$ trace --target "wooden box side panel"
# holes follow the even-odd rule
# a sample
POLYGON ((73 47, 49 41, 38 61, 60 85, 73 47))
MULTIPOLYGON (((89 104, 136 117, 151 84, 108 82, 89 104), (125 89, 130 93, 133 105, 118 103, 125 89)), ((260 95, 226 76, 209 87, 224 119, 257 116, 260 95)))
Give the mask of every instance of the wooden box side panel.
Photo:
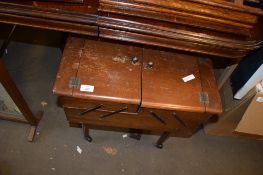
POLYGON ((207 100, 204 102, 206 107, 206 111, 207 113, 216 114, 222 113, 222 108, 221 99, 216 81, 212 65, 211 60, 205 59, 199 59, 199 67, 201 76, 202 86, 203 91, 207 96, 207 100))

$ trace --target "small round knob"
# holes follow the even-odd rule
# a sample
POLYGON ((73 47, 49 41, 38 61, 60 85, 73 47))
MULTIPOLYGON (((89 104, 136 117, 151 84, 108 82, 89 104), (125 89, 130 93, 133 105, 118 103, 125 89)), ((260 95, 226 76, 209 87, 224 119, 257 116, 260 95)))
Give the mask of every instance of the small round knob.
POLYGON ((131 64, 136 64, 139 60, 136 56, 134 57, 133 57, 131 61, 133 63, 131 64))
POLYGON ((154 62, 149 61, 147 64, 147 68, 152 69, 154 64, 152 63, 154 62))

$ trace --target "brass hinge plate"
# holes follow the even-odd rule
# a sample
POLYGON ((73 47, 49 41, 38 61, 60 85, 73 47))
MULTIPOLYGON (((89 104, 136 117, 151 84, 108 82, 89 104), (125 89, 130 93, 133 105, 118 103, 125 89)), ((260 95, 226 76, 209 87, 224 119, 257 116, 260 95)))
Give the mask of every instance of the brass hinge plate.
POLYGON ((69 88, 77 88, 80 84, 80 78, 78 77, 71 77, 69 81, 69 85, 68 83, 69 88))
POLYGON ((208 94, 207 92, 200 92, 200 102, 206 105, 207 104, 209 103, 209 99, 208 94))

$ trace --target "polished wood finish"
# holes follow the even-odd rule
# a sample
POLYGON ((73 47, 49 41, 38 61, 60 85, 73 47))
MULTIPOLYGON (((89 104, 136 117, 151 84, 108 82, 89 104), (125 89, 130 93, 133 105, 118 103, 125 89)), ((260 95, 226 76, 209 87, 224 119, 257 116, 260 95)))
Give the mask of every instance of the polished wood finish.
MULTIPOLYGON (((136 32, 138 33, 147 34, 183 40, 201 43, 207 43, 208 40, 212 44, 216 44, 219 46, 223 46, 228 47, 232 46, 234 48, 240 49, 244 49, 252 47, 258 45, 257 41, 253 41, 247 42, 248 41, 246 36, 240 37, 239 35, 235 34, 220 33, 215 31, 209 31, 209 32, 205 29, 196 28, 191 26, 181 25, 174 23, 167 23, 165 22, 146 19, 131 17, 120 15, 105 13, 101 14, 104 15, 98 18, 98 24, 103 27, 136 32), (240 47, 244 45, 246 47, 240 47)), ((233 32, 237 33, 241 31, 240 30, 233 32)), ((215 27, 220 30, 219 26, 215 27)))
POLYGON ((146 0, 96 0, 92 1, 88 0, 70 0, 62 2, 41 1, 28 1, 14 0, 6 1, 0 3, 0 22, 23 25, 86 35, 103 38, 136 43, 158 47, 161 47, 212 56, 228 58, 239 60, 249 53, 252 50, 259 48, 262 44, 262 37, 256 32, 259 28, 258 21, 258 17, 263 15, 263 10, 246 6, 239 3, 228 2, 220 0, 182 0, 178 1, 168 0, 164 1, 146 0))
POLYGON ((210 60, 205 60, 200 58, 178 53, 157 50, 118 43, 71 37, 69 37, 65 49, 54 87, 53 92, 58 95, 60 104, 64 109, 68 120, 71 126, 78 126, 82 124, 86 127, 91 126, 101 126, 162 132, 172 133, 176 136, 181 137, 189 137, 197 130, 199 126, 213 114, 220 113, 222 108, 210 60), (94 85, 94 91, 90 92, 80 91, 80 85, 94 85), (72 76, 81 79, 74 87, 68 85, 72 76), (188 82, 183 82, 182 78, 192 74, 196 77, 188 82), (206 96, 202 97, 203 92, 206 96))
POLYGON ((37 1, 41 1, 46 2, 44 1, 53 2, 60 2, 73 3, 83 3, 84 0, 35 0, 37 1))
POLYGON ((99 118, 103 115, 107 113, 110 113, 112 111, 97 110, 86 114, 82 116, 78 114, 84 109, 70 108, 64 108, 68 121, 70 121, 74 123, 83 123, 96 125, 101 126, 108 126, 120 128, 130 128, 139 129, 152 130, 161 131, 166 130, 171 132, 175 132, 175 133, 180 130, 184 130, 185 128, 181 126, 179 122, 172 117, 174 116, 164 116, 164 119, 166 123, 166 125, 165 125, 161 123, 157 120, 149 115, 145 115, 142 113, 130 113, 124 112, 116 114, 111 117, 107 118, 99 118))
POLYGON ((43 7, 49 9, 57 9, 65 11, 78 12, 80 12, 84 14, 95 14, 97 13, 97 9, 99 4, 99 1, 95 0, 94 1, 88 0, 82 0, 84 1, 80 4, 65 3, 57 2, 44 2, 34 1, 34 5, 38 7, 43 7))
MULTIPOLYGON (((86 109, 91 109, 101 104, 103 105, 99 108, 102 110, 106 110, 113 111, 125 107, 129 108, 126 111, 134 113, 135 112, 139 109, 138 108, 139 103, 137 104, 133 104, 126 101, 126 103, 121 103, 115 102, 111 99, 101 99, 99 104, 97 100, 88 99, 88 101, 86 97, 86 99, 82 99, 80 98, 77 100, 74 98, 66 96, 61 96, 59 99, 59 103, 63 105, 60 106, 68 107, 81 108, 83 112, 86 109)), ((55 94, 59 95, 59 93, 55 91, 54 90, 55 94)), ((98 96, 97 98, 99 98, 98 96)))
POLYGON ((206 111, 209 113, 215 113, 213 114, 221 113, 222 111, 222 104, 217 100, 220 99, 220 94, 214 89, 218 89, 218 88, 215 77, 213 67, 212 69, 212 64, 211 60, 207 59, 198 59, 199 64, 199 68, 201 76, 202 86, 202 90, 208 94, 209 98, 207 102, 205 102, 206 111))
MULTIPOLYGON (((39 1, 42 2, 40 1, 45 2, 59 2, 62 3, 60 2, 69 3, 83 3, 83 0, 37 0, 35 1, 39 1)), ((33 1, 30 0, 2 0, 8 2, 23 3, 21 4, 25 3, 29 3, 33 1)))
POLYGON ((172 110, 180 110, 196 112, 205 112, 205 107, 200 101, 200 92, 202 92, 202 88, 199 71, 198 58, 182 54, 178 54, 171 52, 164 52, 157 50, 148 49, 144 49, 144 63, 142 73, 142 102, 141 106, 147 108, 156 108, 172 110), (185 82, 181 79, 192 74, 196 77, 194 79, 188 82, 185 82), (153 68, 148 68, 149 61, 153 63, 153 68))
POLYGON ((249 14, 217 7, 209 6, 193 2, 183 1, 178 1, 174 2, 173 0, 160 1, 146 0, 135 0, 131 1, 127 0, 100 0, 100 10, 106 12, 124 14, 128 15, 137 16, 138 14, 143 15, 142 17, 168 21, 177 22, 178 18, 182 17, 187 18, 194 18, 200 20, 204 20, 208 22, 213 22, 232 26, 248 28, 252 28, 251 24, 256 23, 256 16, 249 14))
POLYGON ((53 88, 53 92, 55 92, 59 95, 64 96, 72 96, 73 94, 73 88, 69 86, 69 82, 71 77, 76 77, 79 65, 82 52, 82 48, 83 48, 85 43, 85 39, 83 38, 76 38, 68 37, 63 53, 61 60, 61 64, 60 64, 56 78, 55 86, 53 88))
POLYGON ((141 74, 142 54, 142 49, 138 47, 118 44, 114 44, 103 42, 90 40, 76 39, 69 38, 63 56, 62 61, 54 88, 54 92, 59 95, 69 96, 81 99, 87 99, 90 101, 82 103, 87 109, 97 105, 97 100, 102 101, 103 107, 100 109, 111 110, 116 110, 127 105, 128 109, 125 111, 133 112, 137 112, 141 97, 140 86, 141 82, 140 78, 141 74), (80 84, 72 89, 68 85, 71 77, 76 77, 80 79, 80 84), (80 91, 80 85, 89 85, 94 86, 94 92, 80 91), (132 59, 136 57, 139 60, 134 64, 132 63, 132 59))
MULTIPOLYGON (((254 41, 251 37, 251 31, 254 27, 257 21, 255 13, 246 13, 241 9, 225 8, 219 5, 215 7, 206 4, 206 1, 202 2, 198 1, 175 1, 169 0, 165 1, 139 0, 132 1, 126 0, 101 0, 99 10, 101 14, 98 19, 98 25, 104 28, 100 28, 100 36, 118 40, 122 40, 126 41, 163 47, 216 56, 236 59, 244 57, 248 52, 261 46, 261 39, 254 41), (240 35, 240 37, 235 37, 235 35, 240 35)), ((256 13, 260 15, 262 14, 259 9, 256 13)))
POLYGON ((16 4, 10 3, 0 2, 0 21, 5 23, 23 25, 33 27, 42 28, 61 31, 74 33, 83 34, 91 36, 98 36, 98 27, 96 26, 97 16, 93 14, 92 15, 92 10, 89 10, 91 13, 81 13, 62 10, 58 10, 54 8, 48 8, 38 7, 27 5, 16 4))
POLYGON ((73 97, 78 98, 89 99, 94 100, 111 101, 117 103, 123 103, 134 104, 138 106, 141 98, 140 87, 141 82, 140 78, 141 74, 142 54, 142 50, 141 48, 128 45, 114 44, 106 42, 94 41, 90 40, 86 40, 85 45, 82 50, 82 54, 79 67, 77 75, 81 80, 81 85, 90 85, 94 86, 94 92, 81 92, 79 88, 74 89, 73 97), (132 63, 132 59, 136 57, 138 61, 134 64, 132 63))
POLYGON ((105 28, 100 28, 100 37, 116 40, 124 41, 133 43, 149 45, 166 48, 170 48, 184 51, 197 53, 202 54, 213 56, 222 57, 232 59, 238 59, 243 57, 247 54, 245 53, 240 53, 236 51, 235 50, 216 47, 211 48, 211 46, 207 44, 204 45, 200 44, 196 44, 192 42, 185 42, 180 40, 176 40, 168 38, 160 37, 156 36, 139 34, 139 33, 128 32, 120 30, 111 29, 105 28))

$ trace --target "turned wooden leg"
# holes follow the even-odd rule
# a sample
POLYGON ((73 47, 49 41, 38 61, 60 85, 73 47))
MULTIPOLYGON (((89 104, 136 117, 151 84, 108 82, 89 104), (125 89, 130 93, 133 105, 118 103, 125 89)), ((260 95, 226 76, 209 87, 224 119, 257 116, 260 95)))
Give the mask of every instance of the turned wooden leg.
POLYGON ((157 148, 162 149, 163 148, 163 144, 165 140, 169 137, 170 133, 171 132, 164 132, 160 137, 156 143, 156 145, 155 145, 157 148))
POLYGON ((89 134, 89 129, 86 125, 82 124, 82 126, 84 137, 88 142, 92 142, 92 138, 89 134))

